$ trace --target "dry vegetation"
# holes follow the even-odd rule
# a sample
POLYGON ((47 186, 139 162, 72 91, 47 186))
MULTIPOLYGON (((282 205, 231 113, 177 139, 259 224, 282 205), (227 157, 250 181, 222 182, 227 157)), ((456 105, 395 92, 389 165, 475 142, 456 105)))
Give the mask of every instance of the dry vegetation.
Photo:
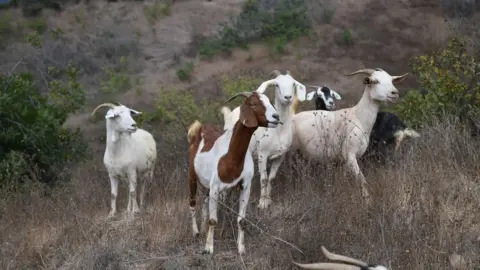
MULTIPOLYGON (((203 2, 186 0, 182 1, 126 2, 110 3, 99 1, 70 5, 62 12, 47 11, 35 20, 21 17, 19 10, 0 10, 0 35, 13 29, 43 44, 41 50, 26 44, 18 36, 0 44, 0 72, 9 72, 21 57, 25 60, 16 69, 30 71, 40 83, 51 79, 46 71, 52 63, 59 70, 71 60, 84 71, 79 81, 87 88, 87 103, 83 111, 69 118, 68 126, 80 127, 90 146, 91 158, 71 168, 72 180, 52 188, 39 183, 30 183, 18 194, 2 194, 0 201, 0 269, 294 269, 290 261, 307 262, 323 260, 320 250, 322 245, 333 251, 397 269, 452 269, 449 259, 452 254, 459 254, 465 261, 462 269, 480 269, 480 170, 479 141, 454 120, 423 127, 421 139, 407 143, 395 163, 380 169, 365 160, 361 166, 370 186, 373 203, 368 209, 363 206, 357 183, 338 168, 311 163, 291 153, 273 184, 274 205, 265 212, 257 209, 260 190, 259 175, 255 176, 247 218, 250 222, 245 241, 247 252, 242 258, 236 254, 236 202, 232 199, 226 207, 219 207, 220 220, 215 240, 215 255, 201 255, 205 236, 195 239, 190 230, 186 180, 187 160, 185 124, 197 117, 219 123, 218 102, 214 97, 255 87, 271 69, 290 69, 296 78, 305 83, 329 83, 342 94, 340 108, 354 104, 361 95, 359 80, 345 78, 342 74, 365 66, 383 68, 392 74, 405 73, 410 56, 422 54, 444 42, 449 33, 439 6, 431 1, 337 1, 307 1, 313 25, 309 34, 289 43, 277 40, 267 46, 255 43, 248 50, 232 49, 229 56, 217 55, 208 60, 197 56, 202 36, 211 34, 219 23, 227 20, 241 11, 241 0, 203 2), (115 98, 133 108, 147 112, 143 126, 155 135, 159 156, 155 181, 147 194, 145 211, 134 221, 127 221, 120 215, 115 221, 104 221, 109 209, 110 187, 106 170, 102 162, 105 126, 103 120, 94 122, 87 119, 92 107, 115 98), (220 77, 227 74, 236 79, 239 73, 247 76, 240 83, 226 83, 220 77), (31 33, 31 28, 46 31, 40 38, 31 33), (11 18, 22 18, 8 23, 3 18, 8 13, 11 18), (302 252, 277 239, 294 244, 302 252), (170 108, 178 109, 178 113, 167 113, 170 108), (248 78, 255 78, 255 83, 248 83, 248 78), (176 115, 182 123, 174 124, 176 115)), ((126 188, 121 182, 118 203, 119 213, 126 209, 126 188)), ((417 85, 415 78, 410 78, 399 90, 417 85)), ((301 109, 312 109, 314 104, 302 104, 301 109)))
MULTIPOLYGON (((69 187, 57 190, 46 199, 45 190, 32 188, 28 195, 11 198, 2 208, 2 268, 97 269, 291 269, 290 259, 306 262, 320 260, 320 246, 325 245, 335 250, 389 266, 393 269, 449 269, 448 256, 456 252, 467 260, 466 269, 475 269, 480 263, 478 210, 480 206, 478 180, 480 176, 478 149, 480 145, 467 134, 454 128, 453 123, 443 123, 423 130, 424 139, 407 145, 404 152, 394 165, 385 169, 366 169, 374 200, 371 208, 366 209, 362 206, 360 193, 356 184, 337 169, 309 164, 292 156, 285 165, 274 187, 276 204, 266 212, 260 212, 256 207, 259 196, 259 181, 255 181, 248 213, 250 224, 246 240, 247 254, 241 258, 235 253, 236 220, 234 214, 225 208, 219 208, 229 213, 221 221, 217 232, 216 253, 211 257, 200 254, 205 238, 194 239, 190 231, 185 172, 185 164, 180 160, 164 161, 156 167, 157 180, 147 196, 147 210, 133 223, 120 220, 109 222, 104 221, 108 208, 109 188, 105 170, 99 161, 93 161, 78 171, 69 187), (304 254, 272 237, 281 238, 297 246, 304 254)), ((239 208, 232 200, 227 206, 235 211, 239 208)), ((119 209, 125 209, 126 200, 119 200, 119 209)))

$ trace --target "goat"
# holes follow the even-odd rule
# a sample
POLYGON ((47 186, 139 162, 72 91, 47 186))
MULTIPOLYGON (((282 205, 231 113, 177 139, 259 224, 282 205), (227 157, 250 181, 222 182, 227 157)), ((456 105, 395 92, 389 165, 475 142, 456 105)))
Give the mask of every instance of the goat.
POLYGON ((378 112, 370 137, 369 145, 365 153, 365 156, 372 154, 383 164, 385 164, 386 152, 387 146, 393 144, 395 145, 394 151, 398 151, 401 144, 406 137, 419 138, 420 134, 414 130, 407 127, 401 119, 396 115, 390 112, 378 112))
POLYGON ((213 240, 214 230, 217 223, 217 203, 220 193, 239 185, 241 189, 239 201, 239 211, 237 220, 238 228, 238 253, 243 254, 245 250, 244 241, 244 220, 250 194, 251 181, 254 175, 254 165, 252 155, 248 148, 251 137, 258 127, 274 128, 280 123, 278 114, 266 95, 255 92, 242 92, 230 98, 227 102, 239 96, 247 98, 240 108, 240 117, 233 127, 225 130, 213 125, 201 124, 198 120, 189 126, 187 137, 189 144, 189 171, 188 175, 190 194, 190 209, 192 221, 192 228, 194 236, 199 236, 195 213, 197 182, 209 192, 203 203, 202 214, 202 231, 206 230, 207 215, 209 215, 209 226, 205 248, 206 253, 213 254, 213 240))
MULTIPOLYGON (((249 149, 257 160, 260 174, 261 186, 261 196, 258 206, 261 209, 265 209, 272 203, 271 196, 271 184, 279 169, 292 142, 292 132, 291 121, 292 113, 291 109, 292 99, 294 99, 295 89, 297 98, 301 101, 305 101, 306 87, 294 79, 291 75, 290 71, 287 70, 284 76, 277 70, 273 70, 272 74, 276 76, 274 79, 268 80, 262 83, 255 92, 264 93, 268 86, 272 85, 276 87, 275 98, 275 108, 278 110, 280 117, 284 124, 274 129, 259 128, 253 135, 249 145, 249 149), (272 161, 269 174, 267 169, 268 161, 272 161)), ((224 116, 224 129, 231 127, 233 122, 239 120, 239 106, 232 111, 227 107, 220 109, 224 116)))
POLYGON ((305 264, 301 264, 294 262, 293 263, 301 268, 305 269, 330 270, 389 270, 385 266, 373 264, 367 264, 366 262, 342 255, 335 254, 330 252, 323 246, 321 248, 323 253, 329 260, 336 261, 341 261, 339 262, 329 262, 305 264))
POLYGON ((362 156, 367 148, 370 133, 373 127, 380 104, 382 101, 395 102, 399 97, 398 91, 393 84, 401 81, 407 77, 408 73, 400 76, 392 76, 380 68, 375 69, 362 69, 346 75, 351 76, 357 74, 364 74, 368 75, 364 79, 365 89, 362 97, 358 103, 353 107, 335 111, 325 111, 321 110, 303 111, 293 115, 292 119, 294 136, 293 137, 292 150, 299 150, 305 156, 312 158, 331 161, 335 160, 344 162, 348 170, 360 181, 363 195, 368 203, 370 202, 369 194, 366 186, 367 183, 358 165, 357 159, 362 156))
POLYGON ((129 190, 127 213, 135 214, 143 207, 146 181, 153 181, 154 169, 157 156, 156 143, 152 135, 145 130, 138 128, 136 123, 132 117, 142 114, 141 112, 131 109, 121 104, 103 103, 96 107, 91 115, 93 116, 98 109, 102 107, 108 107, 109 109, 105 115, 106 123, 106 147, 103 161, 109 175, 111 186, 111 210, 107 218, 115 217, 116 211, 116 200, 118 193, 118 179, 128 178, 129 190), (147 178, 142 181, 140 196, 140 209, 138 206, 136 197, 137 178, 137 174, 147 178))
POLYGON ((321 87, 319 86, 307 86, 316 89, 306 95, 306 99, 310 101, 314 98, 315 98, 315 102, 316 110, 322 110, 331 111, 335 109, 335 103, 334 98, 338 100, 341 100, 341 96, 334 90, 325 85, 321 87))

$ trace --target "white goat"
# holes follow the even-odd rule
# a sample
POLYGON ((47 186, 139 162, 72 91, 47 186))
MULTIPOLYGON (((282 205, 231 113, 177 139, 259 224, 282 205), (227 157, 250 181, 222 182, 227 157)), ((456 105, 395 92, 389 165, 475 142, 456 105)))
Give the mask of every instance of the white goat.
POLYGON ((104 103, 98 106, 92 113, 92 117, 100 107, 106 107, 110 108, 105 115, 106 121, 106 147, 104 155, 104 164, 108 171, 111 184, 111 210, 108 216, 110 218, 116 215, 116 200, 118 193, 118 178, 128 180, 129 188, 129 196, 128 200, 127 213, 132 215, 140 211, 136 200, 137 173, 147 178, 142 181, 140 195, 140 208, 144 207, 143 206, 146 182, 153 181, 154 167, 157 156, 156 143, 152 135, 148 132, 138 127, 132 116, 141 115, 141 112, 131 109, 121 104, 104 103))
POLYGON ((362 156, 367 148, 370 134, 376 118, 380 103, 384 101, 395 102, 399 96, 398 91, 393 84, 402 81, 409 73, 399 76, 392 76, 380 68, 374 69, 362 69, 346 75, 363 74, 367 75, 364 79, 365 88, 364 93, 358 104, 350 108, 334 111, 315 110, 299 112, 292 117, 294 136, 294 140, 292 144, 292 150, 298 149, 305 156, 319 160, 333 161, 335 160, 344 162, 351 173, 361 182, 362 192, 368 203, 370 202, 369 194, 366 186, 367 182, 358 165, 357 159, 362 156))
MULTIPOLYGON (((291 107, 295 91, 299 101, 305 101, 306 87, 294 79, 288 69, 283 76, 277 69, 272 72, 276 77, 262 83, 256 91, 259 93, 264 93, 268 86, 275 86, 276 90, 275 95, 275 108, 279 111, 280 119, 284 124, 274 129, 270 129, 259 127, 253 135, 249 145, 249 149, 257 160, 260 174, 261 186, 261 196, 258 207, 265 210, 272 202, 271 197, 271 182, 275 177, 292 143, 292 133, 291 118, 293 114, 291 107), (267 172, 267 161, 271 161, 270 173, 267 172)), ((228 107, 222 107, 221 111, 224 116, 224 129, 231 128, 234 123, 239 119, 240 107, 235 108, 232 112, 228 107)))
POLYGON ((217 203, 220 194, 239 185, 241 189, 239 201, 239 212, 237 220, 238 230, 238 251, 241 255, 245 251, 244 240, 244 220, 249 199, 251 183, 254 173, 254 165, 252 156, 248 148, 251 137, 258 127, 273 128, 280 123, 279 116, 266 95, 255 92, 241 92, 229 99, 230 101, 240 95, 247 98, 241 107, 240 118, 231 129, 223 130, 219 127, 195 121, 189 128, 187 137, 189 144, 189 171, 188 178, 190 194, 190 207, 192 223, 192 231, 195 236, 199 235, 196 219, 196 198, 197 184, 208 190, 208 195, 204 200, 202 212, 202 231, 206 230, 207 219, 209 215, 208 225, 209 225, 205 248, 206 253, 213 253, 214 248, 213 241, 214 232, 217 221, 217 203))
POLYGON ((329 260, 336 261, 341 261, 339 262, 331 262, 327 263, 325 262, 321 263, 301 264, 294 262, 293 263, 301 268, 305 269, 328 270, 389 270, 385 266, 374 264, 367 264, 366 262, 346 256, 342 255, 335 254, 330 252, 323 246, 321 248, 323 253, 329 260))

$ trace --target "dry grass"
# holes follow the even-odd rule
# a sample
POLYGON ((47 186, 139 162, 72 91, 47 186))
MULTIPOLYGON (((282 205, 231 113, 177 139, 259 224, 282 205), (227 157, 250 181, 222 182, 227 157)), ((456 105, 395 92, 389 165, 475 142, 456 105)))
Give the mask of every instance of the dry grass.
MULTIPOLYGON (((247 217, 255 226, 249 226, 246 239, 247 255, 238 257, 235 243, 236 231, 235 216, 229 212, 220 222, 215 240, 215 255, 209 256, 199 254, 205 243, 205 234, 198 239, 193 238, 190 229, 187 194, 186 167, 183 149, 177 153, 178 159, 160 162, 157 168, 155 183, 147 196, 147 209, 133 223, 121 219, 110 222, 104 221, 109 207, 109 184, 106 172, 101 162, 101 150, 97 153, 95 159, 79 169, 72 183, 51 193, 35 186, 26 194, 4 199, 2 203, 0 225, 2 244, 0 250, 0 268, 5 269, 243 269, 292 269, 291 260, 306 262, 320 260, 320 246, 324 245, 332 250, 399 269, 449 269, 448 256, 455 252, 465 257, 469 270, 480 264, 479 238, 480 234, 480 190, 478 184, 480 173, 478 150, 479 143, 450 124, 439 124, 423 131, 422 139, 405 145, 405 150, 394 166, 375 170, 366 163, 363 167, 375 202, 367 210, 363 205, 357 184, 344 176, 340 168, 334 169, 307 164, 300 158, 289 158, 274 185, 274 205, 265 213, 256 208, 259 195, 259 182, 256 176, 247 217), (297 246, 306 254, 300 252, 258 230, 256 226, 297 246), (219 232, 224 225, 223 237, 219 232)), ((118 204, 120 212, 126 208, 125 189, 121 186, 118 204)), ((229 204, 235 211, 238 206, 229 204)))

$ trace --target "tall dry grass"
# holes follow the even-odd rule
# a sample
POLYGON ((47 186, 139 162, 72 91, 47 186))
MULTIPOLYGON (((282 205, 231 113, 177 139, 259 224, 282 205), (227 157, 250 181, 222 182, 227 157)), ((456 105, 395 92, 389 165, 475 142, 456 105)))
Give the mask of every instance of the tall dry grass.
MULTIPOLYGON (((358 183, 343 174, 340 167, 307 164, 303 159, 291 156, 284 165, 273 186, 274 204, 266 211, 259 211, 257 207, 259 195, 259 177, 255 177, 247 218, 254 224, 249 226, 246 240, 247 254, 242 257, 238 256, 235 242, 236 232, 235 214, 228 213, 220 220, 215 240, 215 255, 209 256, 200 253, 205 243, 205 234, 196 240, 191 234, 188 206, 185 156, 184 147, 179 147, 177 160, 160 160, 156 173, 156 181, 147 195, 147 209, 133 222, 124 221, 121 216, 116 220, 108 222, 104 220, 109 210, 109 181, 101 160, 102 151, 98 152, 94 159, 78 168, 72 183, 52 191, 35 185, 25 194, 6 197, 2 199, 0 223, 0 269, 292 269, 291 260, 309 262, 323 260, 319 246, 324 245, 332 251, 353 256, 374 263, 380 263, 394 269, 451 269, 447 258, 454 252, 464 257, 467 264, 465 269, 478 269, 480 262, 480 167, 478 150, 480 143, 451 123, 440 123, 423 130, 421 139, 407 143, 393 165, 377 169, 365 163, 362 167, 370 187, 373 203, 368 210, 363 204, 358 183), (296 245, 304 254, 270 236, 274 235, 296 245)), ((126 185, 121 185, 118 207, 121 213, 126 207, 126 185)), ((236 211, 238 207, 234 200, 238 193, 233 195, 229 205, 236 211)))

